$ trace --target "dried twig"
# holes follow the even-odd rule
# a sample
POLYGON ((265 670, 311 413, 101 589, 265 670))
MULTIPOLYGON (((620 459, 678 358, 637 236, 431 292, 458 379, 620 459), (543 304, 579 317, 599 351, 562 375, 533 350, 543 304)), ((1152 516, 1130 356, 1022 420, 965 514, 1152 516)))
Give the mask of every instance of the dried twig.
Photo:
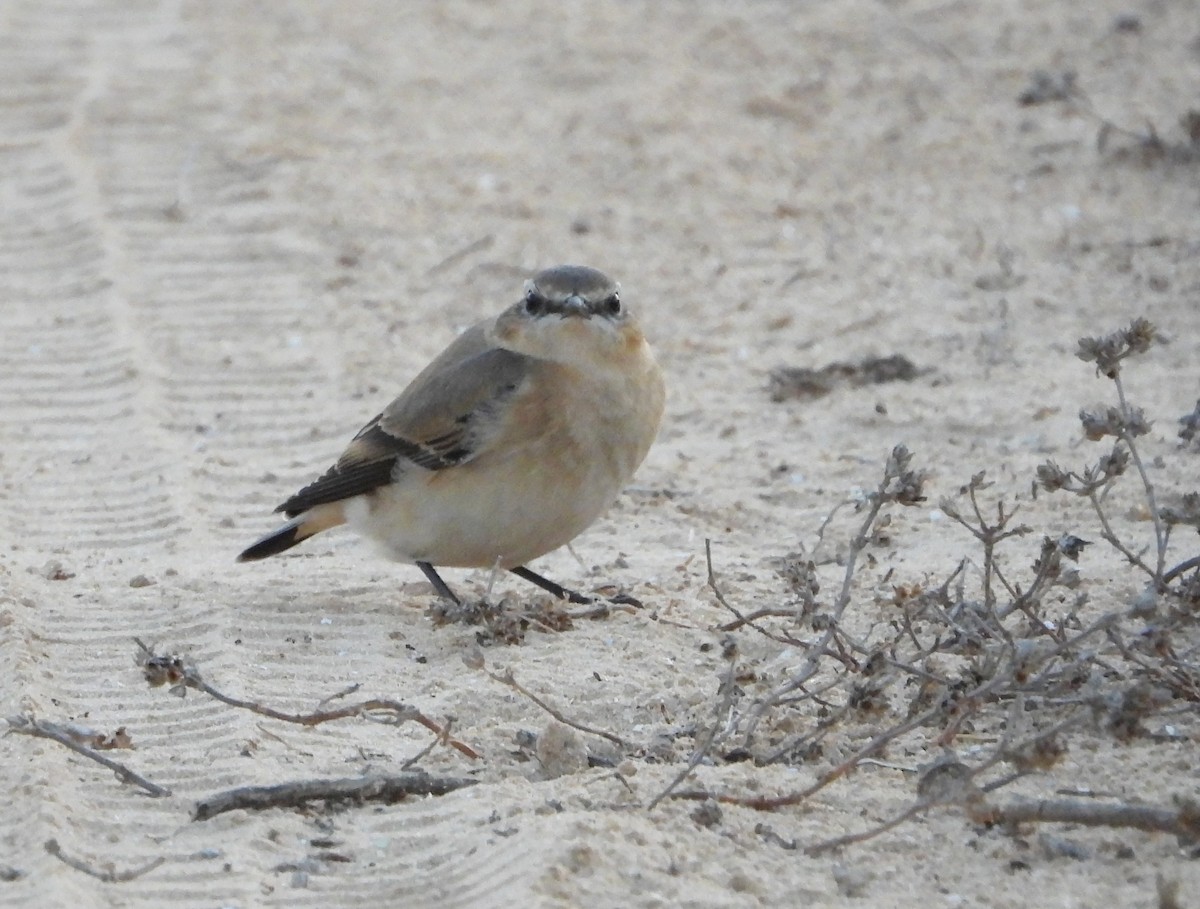
POLYGON ((193 820, 205 820, 224 812, 240 809, 253 810, 302 807, 313 801, 350 801, 359 803, 370 801, 393 803, 412 795, 438 796, 475 784, 475 780, 433 777, 421 772, 386 777, 299 781, 270 786, 256 786, 242 787, 218 793, 198 802, 193 811, 193 820))
POLYGON ((157 868, 166 862, 166 858, 161 856, 154 859, 139 867, 123 871, 117 871, 111 866, 104 870, 99 869, 78 858, 71 856, 62 850, 56 839, 51 838, 44 845, 46 852, 73 868, 90 876, 107 883, 129 882, 157 868))
POLYGON ((983 582, 984 604, 986 612, 994 614, 996 607, 996 594, 993 588, 993 578, 1003 580, 999 573, 995 559, 996 546, 1010 538, 1030 533, 1033 529, 1026 525, 1008 526, 1016 513, 1016 508, 1006 511, 1003 499, 997 502, 995 523, 989 522, 978 500, 978 492, 990 485, 985 480, 985 473, 981 471, 971 478, 965 489, 974 519, 963 516, 953 501, 946 499, 939 503, 940 510, 970 532, 983 547, 983 582))
POLYGON ((770 639, 790 644, 797 642, 781 640, 780 636, 774 634, 755 623, 764 618, 794 618, 797 612, 794 608, 778 607, 766 607, 744 614, 728 606, 737 618, 722 625, 716 626, 716 630, 723 632, 735 631, 744 626, 749 626, 770 639))
POLYGON ((717 627, 721 631, 732 631, 746 625, 763 635, 778 642, 788 644, 797 642, 772 633, 756 623, 759 618, 777 616, 796 616, 796 609, 764 609, 745 615, 729 604, 718 584, 713 564, 710 539, 705 538, 705 552, 707 571, 706 583, 719 604, 735 616, 735 620, 717 627))
POLYGON ((596 620, 610 617, 615 612, 623 612, 635 615, 642 604, 630 596, 626 601, 619 601, 614 599, 610 601, 600 601, 572 610, 565 610, 565 614, 570 621, 585 620, 596 620))
POLYGON ((915 505, 924 500, 923 489, 925 473, 910 469, 912 455, 904 445, 894 447, 885 465, 883 476, 877 489, 866 497, 864 504, 866 514, 852 540, 846 557, 842 584, 829 615, 822 616, 823 633, 817 641, 808 647, 804 661, 788 680, 758 700, 749 715, 744 737, 749 741, 757 724, 765 712, 793 692, 804 687, 819 670, 823 658, 839 632, 839 623, 850 602, 858 558, 870 542, 876 522, 884 505, 892 503, 908 506, 915 505))
POLYGON ((722 717, 726 717, 731 709, 736 691, 735 681, 737 668, 736 647, 730 639, 723 647, 729 663, 727 671, 720 685, 722 696, 715 711, 712 724, 701 742, 697 744, 687 764, 665 788, 647 806, 648 811, 652 810, 684 782, 701 762, 708 756, 715 744, 723 725, 722 717))
POLYGON ((1007 805, 980 807, 974 817, 976 821, 997 825, 1015 825, 1025 823, 1059 823, 1118 828, 1131 828, 1152 832, 1161 832, 1173 834, 1188 842, 1200 841, 1200 804, 1189 800, 1181 800, 1178 808, 1168 808, 1120 803, 1108 804, 1075 800, 1018 800, 1007 805))
POLYGON ((59 724, 38 720, 26 714, 7 718, 8 728, 10 732, 49 739, 113 771, 121 781, 138 786, 151 796, 156 798, 170 796, 172 792, 167 788, 154 783, 120 763, 79 742, 69 729, 59 724))
POLYGON ((402 764, 400 769, 404 771, 408 771, 416 766, 436 748, 439 746, 444 746, 448 743, 453 720, 448 720, 442 734, 434 738, 422 749, 402 764))
POLYGON ((703 800, 712 799, 721 803, 738 805, 764 811, 769 811, 801 803, 833 782, 849 773, 863 760, 900 735, 926 723, 941 713, 941 707, 935 707, 881 733, 840 764, 820 776, 814 783, 802 790, 779 796, 736 796, 693 790, 675 793, 674 797, 689 800, 703 800))
MULTIPOLYGON (((1020 765, 1041 759, 1047 765, 1056 761, 1061 752, 1056 746, 1056 735, 1075 722, 1073 717, 1050 729, 1044 730, 1021 745, 1006 747, 1003 743, 981 764, 970 768, 953 756, 947 756, 922 769, 917 788, 919 798, 914 804, 890 818, 868 829, 823 841, 806 847, 807 854, 815 855, 869 840, 935 808, 956 805, 963 805, 971 817, 978 822, 986 810, 985 793, 999 789, 1026 775, 1031 769, 1020 765), (986 770, 1003 761, 1018 763, 1019 770, 981 787, 975 782, 986 770)), ((1014 713, 1020 713, 1019 707, 1014 707, 1014 713)))
MULTIPOLYGON (((139 661, 147 681, 153 688, 169 683, 173 690, 194 689, 230 706, 281 721, 306 726, 314 726, 335 720, 358 716, 397 725, 414 720, 441 738, 445 735, 443 727, 410 705, 390 699, 371 699, 339 708, 305 713, 288 713, 251 701, 233 697, 218 690, 203 679, 197 667, 186 663, 177 656, 158 656, 140 640, 135 639, 140 650, 139 661)), ((474 749, 457 739, 447 738, 445 742, 466 756, 475 760, 480 756, 474 749)), ((321 702, 325 703, 346 693, 341 692, 321 702)))
MULTIPOLYGON (((997 667, 979 684, 957 697, 954 712, 941 704, 937 704, 879 733, 849 757, 823 774, 805 789, 777 796, 734 796, 694 790, 674 793, 675 798, 694 800, 712 800, 767 811, 799 804, 857 768, 861 762, 901 735, 942 717, 950 716, 949 726, 938 739, 946 745, 965 718, 996 697, 998 693, 1010 689, 1018 672, 1024 666, 1016 653, 1008 653, 1008 663, 997 667)), ((1042 656, 1047 662, 1058 654, 1069 652, 1085 640, 1110 628, 1117 619, 1116 614, 1106 614, 1082 631, 1048 648, 1042 656)))
POLYGON ((1121 375, 1123 360, 1144 352, 1161 339, 1156 327, 1145 318, 1135 318, 1127 328, 1097 337, 1086 337, 1079 339, 1076 357, 1096 364, 1097 372, 1113 382, 1118 401, 1117 407, 1080 411, 1080 418, 1086 437, 1093 442, 1110 435, 1120 441, 1113 453, 1081 476, 1060 470, 1050 462, 1039 469, 1039 479, 1048 490, 1064 489, 1085 497, 1090 501, 1101 525, 1104 538, 1130 562, 1148 574, 1158 589, 1165 588, 1164 574, 1170 531, 1158 506, 1155 488, 1144 465, 1136 439, 1150 431, 1150 424, 1141 408, 1130 405, 1121 375), (1104 511, 1101 495, 1124 471, 1130 461, 1139 476, 1153 526, 1155 541, 1155 560, 1153 568, 1122 542, 1113 530, 1104 511))
POLYGON ((482 666, 484 672, 492 679, 511 688, 528 699, 548 713, 555 719, 564 724, 579 731, 606 739, 624 750, 632 750, 634 746, 626 740, 612 733, 585 725, 568 717, 559 710, 540 697, 534 694, 517 682, 511 670, 507 670, 502 674, 494 672, 482 666))
POLYGON ((495 236, 491 234, 486 234, 463 247, 453 252, 426 270, 425 277, 432 277, 446 270, 474 253, 489 249, 495 240, 495 236))
POLYGON ((811 856, 817 856, 827 852, 866 841, 890 830, 909 820, 945 803, 933 801, 918 801, 887 820, 866 830, 833 838, 805 847, 804 851, 811 856))
POLYGON ((1195 556, 1180 563, 1164 573, 1163 578, 1163 583, 1169 583, 1178 577, 1194 569, 1200 568, 1200 556, 1195 556))
MULTIPOLYGON (((1049 801, 992 807, 990 795, 1023 777, 1053 768, 1068 745, 1059 735, 1086 722, 1122 741, 1149 735, 1148 717, 1189 713, 1200 698, 1200 648, 1195 635, 1200 608, 1200 557, 1168 560, 1174 527, 1200 528, 1200 492, 1186 493, 1162 508, 1137 446, 1151 425, 1141 408, 1130 404, 1120 374, 1123 360, 1148 349, 1159 336, 1149 322, 1135 319, 1127 328, 1102 337, 1080 339, 1078 355, 1115 384, 1117 404, 1080 413, 1087 438, 1116 437, 1114 448, 1078 474, 1048 462, 1039 467, 1035 489, 1062 490, 1086 499, 1098 519, 1102 538, 1152 582, 1128 607, 1084 622, 1080 614, 1088 602, 1074 567, 1087 541, 1061 529, 1044 536, 1028 580, 1004 569, 1000 550, 1032 529, 1015 521, 1017 510, 1004 501, 984 505, 985 474, 979 472, 960 490, 967 503, 942 502, 943 512, 966 528, 983 551, 979 598, 968 598, 963 587, 965 557, 944 584, 930 589, 925 581, 893 584, 891 598, 876 588, 875 601, 882 614, 868 629, 842 624, 866 545, 889 536, 883 505, 920 502, 921 475, 908 469, 908 452, 897 447, 876 490, 858 500, 864 517, 848 548, 840 591, 818 608, 812 561, 788 564, 782 575, 803 605, 767 601, 745 610, 728 601, 709 575, 716 601, 736 618, 721 629, 736 632, 748 626, 778 641, 789 619, 812 629, 813 641, 786 640, 799 650, 799 665, 744 710, 739 720, 749 750, 756 724, 780 716, 772 734, 799 726, 803 731, 751 756, 758 762, 822 760, 822 742, 833 729, 856 720, 864 724, 856 751, 819 775, 805 789, 773 795, 668 790, 668 796, 769 810, 798 806, 905 736, 930 749, 948 748, 961 736, 990 746, 973 770, 954 760, 936 764, 940 781, 930 790, 918 787, 919 801, 873 828, 808 847, 814 853, 865 841, 939 805, 963 805, 974 823, 1055 821, 1167 831, 1195 839, 1200 809, 1189 803, 1178 810, 1049 801), (1110 519, 1108 493, 1124 473, 1137 474, 1155 535, 1143 548, 1120 539, 1110 519), (985 784, 976 775, 1000 762, 1009 766, 985 784), (1012 736, 1029 727, 1033 736, 1014 743, 1012 736), (944 788, 959 775, 962 789, 944 788)), ((892 580, 888 570, 878 587, 892 580)))

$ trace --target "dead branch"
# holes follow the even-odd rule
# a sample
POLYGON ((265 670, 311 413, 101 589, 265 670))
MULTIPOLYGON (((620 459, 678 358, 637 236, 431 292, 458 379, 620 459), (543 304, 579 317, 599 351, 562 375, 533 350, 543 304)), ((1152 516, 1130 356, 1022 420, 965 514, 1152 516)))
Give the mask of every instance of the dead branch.
MULTIPOLYGON (((965 799, 967 812, 973 822, 993 826, 1013 827, 1027 823, 1058 823, 1117 828, 1130 828, 1151 832, 1171 833, 1187 843, 1200 839, 1200 806, 1193 802, 1184 802, 1179 809, 1123 804, 1106 805, 1074 800, 1057 800, 1017 801, 1004 806, 991 806, 980 798, 965 799)), ((885 821, 869 829, 816 843, 805 848, 806 853, 814 856, 843 847, 867 841, 935 808, 964 803, 963 799, 922 799, 885 821)))
POLYGON ((1187 842, 1193 842, 1200 839, 1200 804, 1190 800, 1180 799, 1178 808, 1169 808, 1121 803, 1107 804, 1075 800, 1019 800, 1003 806, 979 806, 972 814, 972 819, 986 824, 1012 826, 1024 823, 1061 823, 1100 827, 1126 828, 1173 834, 1187 842))
MULTIPOLYGON (((140 640, 134 638, 140 650, 139 659, 145 679, 153 688, 169 683, 174 691, 193 689, 230 706, 284 722, 310 727, 340 719, 360 716, 365 718, 396 725, 414 720, 441 738, 446 737, 443 727, 412 706, 395 700, 375 698, 338 708, 307 713, 288 713, 251 701, 233 697, 218 690, 203 679, 197 667, 176 656, 158 656, 140 640)), ((481 756, 468 745, 456 739, 444 738, 449 745, 471 759, 477 759, 481 756)), ((326 703, 346 693, 340 692, 320 702, 326 703)))
POLYGON ((111 866, 104 870, 99 869, 80 859, 63 852, 56 839, 51 839, 45 842, 44 847, 48 853, 74 869, 107 883, 117 883, 131 881, 157 868, 166 862, 166 858, 160 856, 141 866, 124 871, 117 871, 111 866))
POLYGON ((314 801, 345 802, 373 802, 394 803, 410 796, 438 796, 476 784, 476 780, 433 777, 420 771, 385 777, 298 781, 270 786, 250 786, 224 791, 197 802, 193 812, 193 820, 202 821, 231 810, 265 810, 273 808, 301 808, 314 801))
POLYGON ((1101 527, 1101 537, 1124 557, 1127 562, 1143 571, 1153 579, 1155 576, 1155 569, 1151 567, 1136 553, 1121 540, 1112 527, 1104 510, 1103 503, 1099 495, 1093 491, 1086 496, 1096 515, 1101 527))
POLYGON ((170 796, 172 792, 167 788, 154 783, 120 763, 79 742, 69 729, 59 724, 38 720, 26 714, 7 718, 8 731, 20 734, 49 739, 113 771, 122 782, 133 784, 139 787, 155 798, 170 796))
POLYGON ((1163 574, 1163 583, 1168 584, 1176 578, 1187 572, 1200 567, 1200 556, 1196 556, 1188 559, 1178 564, 1163 574))

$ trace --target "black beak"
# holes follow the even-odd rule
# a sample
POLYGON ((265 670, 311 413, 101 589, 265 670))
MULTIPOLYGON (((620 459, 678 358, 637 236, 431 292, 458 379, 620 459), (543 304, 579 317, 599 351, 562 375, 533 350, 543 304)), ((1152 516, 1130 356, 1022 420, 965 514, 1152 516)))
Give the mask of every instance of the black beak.
POLYGON ((577 294, 572 294, 565 299, 561 307, 561 312, 563 317, 586 317, 591 314, 591 310, 586 300, 577 294))

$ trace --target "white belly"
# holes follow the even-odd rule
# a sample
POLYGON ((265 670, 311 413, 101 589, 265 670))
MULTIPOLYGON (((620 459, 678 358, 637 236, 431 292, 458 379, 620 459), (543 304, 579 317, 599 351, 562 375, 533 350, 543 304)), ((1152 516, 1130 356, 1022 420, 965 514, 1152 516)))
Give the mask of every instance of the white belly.
POLYGON ((390 557, 407 562, 423 561, 446 567, 517 567, 567 543, 593 522, 619 493, 624 477, 604 477, 594 470, 571 482, 563 470, 552 470, 544 459, 517 456, 502 464, 473 463, 438 472, 415 470, 392 485, 344 503, 348 526, 379 545, 390 557))

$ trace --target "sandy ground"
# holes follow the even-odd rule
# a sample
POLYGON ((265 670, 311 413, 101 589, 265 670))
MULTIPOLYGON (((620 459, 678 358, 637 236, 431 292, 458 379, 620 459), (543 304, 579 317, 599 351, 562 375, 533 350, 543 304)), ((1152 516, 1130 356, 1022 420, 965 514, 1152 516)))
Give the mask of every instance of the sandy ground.
MULTIPOLYGON (((130 733, 136 748, 112 754, 174 793, 154 800, 52 742, 13 735, 0 739, 0 862, 18 879, 0 883, 0 903, 16 906, 1048 906, 1155 906, 1155 874, 1180 881, 1184 905, 1200 905, 1200 873, 1168 836, 1067 830, 1091 851, 1078 861, 939 813, 831 858, 785 850, 756 824, 803 844, 868 826, 912 801, 911 774, 872 767, 788 813, 729 808, 707 828, 680 801, 644 808, 677 772, 712 715, 722 662, 716 625, 728 619, 705 585, 703 541, 710 537, 727 598, 747 610, 782 598, 772 559, 811 542, 829 509, 876 478, 889 448, 904 441, 931 474, 929 506, 897 514, 888 543, 873 549, 852 610, 871 620, 873 585, 944 578, 971 545, 933 506, 983 468, 1040 532, 1096 534, 1084 511, 1058 497, 1027 501, 1033 468, 1046 457, 1083 464, 1076 410, 1110 393, 1072 354, 1075 340, 1147 314, 1173 340, 1131 371, 1129 384, 1157 422, 1146 444, 1163 488, 1192 488, 1197 456, 1176 451, 1173 422, 1200 396, 1198 166, 1131 160, 1080 103, 1017 104, 1034 71, 1072 72, 1097 113, 1133 130, 1151 123, 1172 143, 1200 84, 1200 27, 1193 2, 660 2, 234 3, 6 0, 0 21, 0 710, 130 733), (614 582, 647 607, 484 653, 579 720, 656 747, 613 770, 583 769, 554 778, 518 752, 517 733, 546 729, 546 713, 468 665, 476 630, 430 623, 431 591, 415 568, 388 564, 348 534, 328 534, 281 560, 236 566, 235 552, 272 526, 271 507, 330 463, 349 436, 465 325, 512 302, 528 272, 563 261, 609 270, 641 308, 670 380, 669 409, 659 441, 628 491, 602 521, 539 569, 577 588, 614 582), (399 697, 442 719, 484 756, 478 762, 438 749, 422 766, 480 784, 441 798, 338 812, 236 812, 191 823, 194 800, 227 786, 394 771, 430 741, 423 728, 347 721, 305 730, 145 685, 134 662, 134 636, 192 659, 220 689, 298 711, 354 683, 362 696, 399 697), (813 402, 771 402, 769 369, 902 352, 927 372, 914 382, 839 391, 813 402), (169 861, 132 881, 102 884, 45 853, 48 840, 99 868, 169 861)), ((1100 739, 1073 748, 1064 778, 1124 797, 1164 802, 1200 781, 1194 743, 1113 745, 1100 739)), ((810 783, 828 765, 701 767, 701 782, 728 791, 782 792, 810 783)), ((1119 604, 1137 582, 1111 553, 1095 545, 1080 566, 1093 602, 1119 604)), ((741 652, 766 687, 784 677, 789 655, 748 633, 741 652)), ((1146 537, 1129 489, 1114 512, 1122 532, 1146 537)), ((449 572, 451 584, 480 596, 487 573, 449 572)), ((494 593, 537 599, 529 587, 506 577, 494 593)), ((915 767, 931 755, 895 753, 896 765, 915 767)))

